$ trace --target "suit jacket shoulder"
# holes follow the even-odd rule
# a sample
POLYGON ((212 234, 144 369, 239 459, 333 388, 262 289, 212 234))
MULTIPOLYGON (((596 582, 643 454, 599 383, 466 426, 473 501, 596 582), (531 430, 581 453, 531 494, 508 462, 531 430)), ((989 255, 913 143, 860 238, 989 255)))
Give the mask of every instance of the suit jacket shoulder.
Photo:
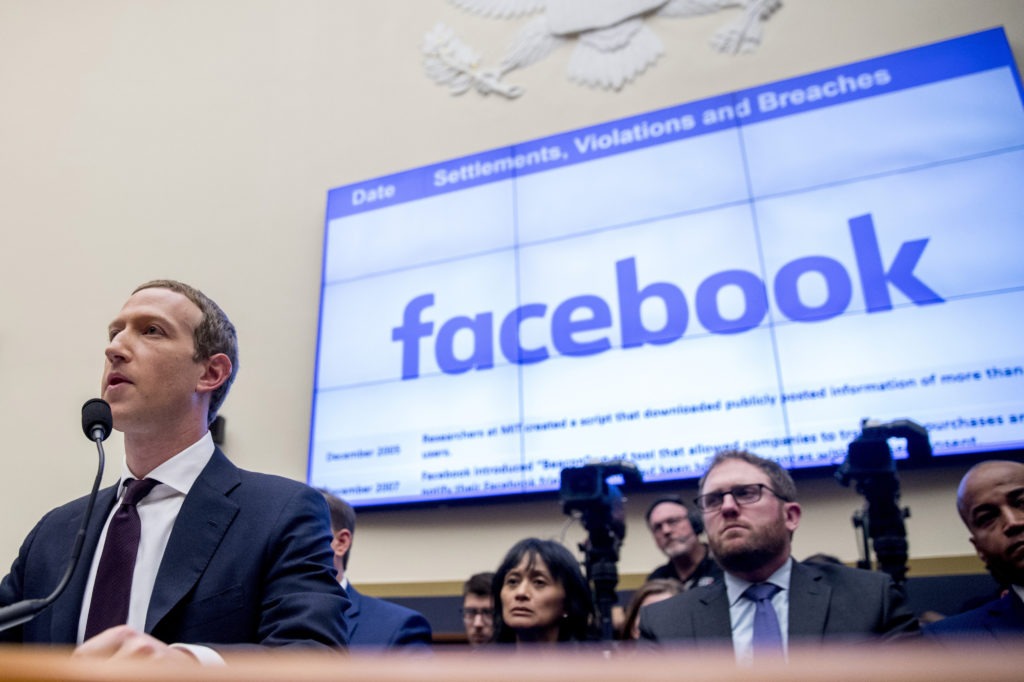
POLYGON ((711 648, 731 646, 731 627, 728 602, 724 581, 691 589, 661 602, 642 607, 640 619, 641 638, 652 641, 694 645, 711 648))
MULTIPOLYGON (((24 540, 8 574, 0 584, 0 605, 5 606, 22 600, 47 598, 54 591, 69 565, 76 532, 80 528, 88 508, 88 496, 84 496, 53 509, 43 516, 24 540)), ((86 581, 100 532, 115 498, 116 485, 98 491, 94 509, 90 517, 79 560, 67 586, 55 602, 26 624, 0 632, 0 642, 38 642, 64 644, 74 644, 77 638, 78 620, 86 581)))
POLYGON ((818 640, 837 640, 890 639, 913 635, 919 631, 917 619, 907 606, 904 593, 886 573, 852 568, 841 565, 811 565, 794 562, 791 575, 789 603, 789 634, 791 639, 818 640))
POLYGON ((321 495, 305 484, 281 477, 242 470, 234 466, 218 448, 187 496, 173 528, 158 574, 147 618, 147 630, 161 640, 215 646, 238 644, 321 646, 337 647, 346 643, 343 613, 348 603, 334 577, 327 506, 321 495))
POLYGON ((1024 604, 1016 594, 1011 591, 1002 597, 962 614, 955 615, 925 626, 924 631, 927 636, 947 643, 959 640, 966 641, 984 639, 1012 642, 1017 646, 1021 645, 1024 634, 1024 604))
POLYGON ((432 645, 432 629, 426 618, 415 610, 384 600, 364 595, 350 585, 347 591, 351 604, 345 613, 349 631, 349 645, 353 647, 365 646, 370 647, 423 647, 432 645))

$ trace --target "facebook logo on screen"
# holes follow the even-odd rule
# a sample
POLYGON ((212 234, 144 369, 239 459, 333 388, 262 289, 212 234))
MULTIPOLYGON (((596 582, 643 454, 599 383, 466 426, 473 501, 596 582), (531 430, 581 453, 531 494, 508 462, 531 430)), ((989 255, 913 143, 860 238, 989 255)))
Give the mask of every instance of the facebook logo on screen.
MULTIPOLYGON (((500 353, 511 363, 528 364, 544 361, 552 352, 547 345, 523 347, 519 329, 527 320, 545 320, 549 305, 529 302, 507 313, 495 330, 493 313, 485 312, 472 316, 457 316, 440 324, 434 343, 435 358, 441 370, 449 375, 494 367, 496 331, 500 353), (467 357, 456 357, 455 336, 467 332, 473 339, 473 352, 467 357)), ((690 320, 691 307, 684 292, 672 282, 653 282, 641 287, 635 256, 615 262, 620 344, 623 349, 672 343, 683 337, 690 320), (646 327, 640 314, 643 302, 658 298, 666 311, 663 325, 656 330, 646 327)), ((847 220, 866 311, 873 314, 893 309, 892 290, 898 291, 916 306, 942 303, 944 299, 914 273, 928 243, 927 238, 903 242, 888 266, 882 258, 872 216, 867 214, 847 220)), ((781 315, 795 322, 821 322, 844 314, 852 299, 854 282, 844 263, 823 254, 796 258, 781 267, 770 282, 775 304, 781 315), (825 298, 808 304, 800 295, 799 280, 812 273, 825 283, 825 298)), ((713 334, 738 334, 760 326, 768 314, 768 285, 755 273, 737 268, 713 273, 699 284, 693 296, 693 311, 702 326, 713 334), (743 304, 741 314, 726 316, 719 307, 719 293, 731 287, 740 291, 743 304)), ((613 347, 610 331, 613 326, 612 306, 598 295, 585 294, 569 298, 555 306, 550 316, 550 345, 556 353, 569 356, 585 356, 605 352, 613 347)), ((424 319, 424 312, 435 305, 435 295, 427 292, 406 303, 401 324, 392 329, 392 340, 402 345, 402 379, 416 379, 420 374, 421 340, 434 336, 436 323, 424 319)))

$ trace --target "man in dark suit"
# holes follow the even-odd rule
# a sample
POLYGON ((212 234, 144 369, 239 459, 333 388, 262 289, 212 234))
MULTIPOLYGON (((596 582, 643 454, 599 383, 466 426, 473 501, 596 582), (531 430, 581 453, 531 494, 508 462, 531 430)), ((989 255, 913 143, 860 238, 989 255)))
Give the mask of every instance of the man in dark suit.
MULTIPOLYGON (((344 610, 348 601, 330 573, 329 531, 326 506, 316 491, 296 481, 240 470, 214 445, 209 430, 238 369, 236 330, 221 309, 200 291, 179 282, 160 280, 138 286, 110 325, 101 392, 111 408, 114 428, 123 432, 125 456, 119 485, 101 492, 88 528, 81 560, 62 596, 30 622, 0 633, 2 641, 79 644, 75 655, 97 657, 143 657, 215 662, 234 647, 294 645, 329 648, 345 645, 344 610), (128 545, 113 541, 125 532, 116 527, 126 515, 134 515, 135 539, 128 545), (139 501, 129 500, 138 486, 147 489, 139 501), (110 571, 126 573, 125 580, 109 580, 110 571)), ((51 511, 31 531, 9 573, 0 584, 0 605, 50 595, 67 566, 72 534, 86 512, 85 498, 51 511)))
POLYGON ((1024 464, 1010 461, 994 460, 977 464, 966 473, 958 487, 957 502, 958 511, 970 534, 970 541, 992 575, 1006 590, 1002 597, 973 610, 932 623, 925 627, 925 634, 946 642, 961 641, 993 640, 1009 646, 1019 647, 1024 637, 1024 464))
POLYGON ((379 648, 412 647, 421 649, 432 644, 432 629, 425 617, 417 611, 380 599, 361 594, 351 585, 345 574, 354 536, 356 516, 353 508, 345 501, 321 489, 330 511, 332 536, 331 547, 334 552, 334 563, 337 581, 345 588, 351 603, 345 612, 350 646, 379 648))
POLYGON ((732 645, 738 661, 746 664, 760 652, 761 641, 768 641, 775 655, 784 655, 790 646, 805 642, 854 641, 870 638, 891 638, 916 632, 917 620, 904 604, 904 596, 887 575, 840 566, 810 566, 792 560, 790 543, 801 518, 801 507, 796 501, 796 487, 787 471, 774 462, 743 451, 725 451, 716 455, 700 483, 696 505, 701 509, 711 551, 725 573, 722 583, 696 588, 641 610, 641 636, 649 640, 711 648, 732 645), (765 623, 773 636, 763 640, 765 623))

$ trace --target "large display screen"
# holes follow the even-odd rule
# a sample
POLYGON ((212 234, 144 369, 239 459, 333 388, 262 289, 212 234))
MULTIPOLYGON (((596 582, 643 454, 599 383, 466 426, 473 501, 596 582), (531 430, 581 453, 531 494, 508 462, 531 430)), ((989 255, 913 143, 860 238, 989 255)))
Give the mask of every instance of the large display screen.
POLYGON ((1024 118, 1021 85, 1004 31, 993 30, 341 187, 329 191, 308 478, 360 507, 556 491, 561 469, 595 461, 632 459, 649 482, 694 478, 719 448, 746 448, 796 469, 840 463, 864 419, 911 419, 928 429, 935 457, 1020 449, 1024 444, 1024 118))

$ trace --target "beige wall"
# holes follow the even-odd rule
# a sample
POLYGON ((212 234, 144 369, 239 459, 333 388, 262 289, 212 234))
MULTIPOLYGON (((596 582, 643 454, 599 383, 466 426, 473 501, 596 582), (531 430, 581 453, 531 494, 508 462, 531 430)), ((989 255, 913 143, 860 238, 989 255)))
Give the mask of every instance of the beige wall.
MULTIPOLYGON (((227 309, 241 331, 241 373, 224 411, 229 423, 226 450, 240 466, 305 478, 325 195, 331 187, 522 140, 529 139, 1001 25, 1018 55, 1024 55, 1024 4, 1017 0, 788 0, 766 27, 765 45, 753 55, 723 56, 707 48, 708 37, 727 15, 651 22, 668 48, 658 65, 621 93, 587 90, 565 80, 566 49, 514 76, 527 92, 519 101, 470 94, 454 98, 422 75, 420 37, 440 19, 495 61, 517 22, 491 21, 467 15, 441 0, 346 1, 268 0, 1 0, 0 5, 0 382, 0 432, 4 433, 0 565, 7 566, 25 534, 47 509, 87 491, 96 465, 93 450, 80 433, 79 406, 98 391, 106 325, 136 283, 155 277, 177 277, 203 288, 227 309)), ((362 514, 351 570, 355 582, 383 584, 456 581, 476 570, 492 568, 509 545, 525 535, 560 536, 566 520, 555 502, 362 514)), ((971 553, 950 501, 960 468, 903 475, 912 556, 919 559, 971 553)), ((828 479, 802 483, 806 519, 797 537, 797 554, 826 551, 852 561, 858 547, 849 519, 861 498, 828 479)), ((638 521, 649 495, 637 495, 629 502, 633 524, 619 568, 622 573, 644 573, 661 559, 638 521)), ((116 477, 122 444, 116 434, 108 443, 107 482, 116 477)), ((582 536, 576 525, 565 534, 571 544, 582 536)))

